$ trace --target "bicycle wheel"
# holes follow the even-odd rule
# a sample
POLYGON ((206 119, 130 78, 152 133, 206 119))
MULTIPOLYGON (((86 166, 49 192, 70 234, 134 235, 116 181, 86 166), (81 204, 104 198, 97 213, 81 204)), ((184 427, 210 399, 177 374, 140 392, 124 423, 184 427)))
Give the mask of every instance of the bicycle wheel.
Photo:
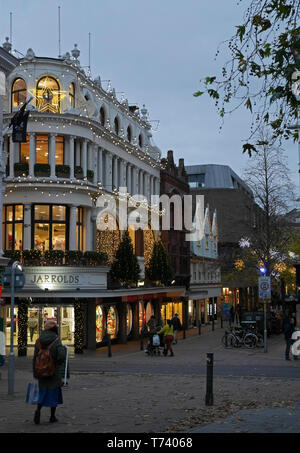
POLYGON ((246 334, 244 338, 244 345, 248 348, 255 348, 258 340, 256 335, 251 333, 247 334, 246 334))
POLYGON ((257 338, 257 342, 256 346, 259 347, 263 347, 264 345, 264 339, 263 335, 259 334, 256 334, 257 338))
POLYGON ((231 348, 236 347, 236 339, 234 335, 230 333, 231 334, 225 334, 222 338, 222 342, 223 346, 227 348, 231 348))

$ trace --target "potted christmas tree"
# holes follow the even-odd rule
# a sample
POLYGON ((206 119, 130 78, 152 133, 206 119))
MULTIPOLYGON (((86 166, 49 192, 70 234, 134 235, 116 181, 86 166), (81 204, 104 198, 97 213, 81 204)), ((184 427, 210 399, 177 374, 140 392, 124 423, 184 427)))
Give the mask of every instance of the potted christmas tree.
POLYGON ((166 250, 160 238, 154 244, 151 258, 148 265, 145 270, 145 274, 146 278, 158 286, 162 285, 166 286, 170 285, 173 279, 174 275, 166 250))
POLYGON ((140 269, 136 256, 133 251, 133 247, 128 231, 125 231, 123 235, 122 239, 116 252, 115 259, 111 266, 110 272, 109 274, 113 281, 118 281, 121 285, 126 287, 131 286, 137 285, 139 279, 140 269))

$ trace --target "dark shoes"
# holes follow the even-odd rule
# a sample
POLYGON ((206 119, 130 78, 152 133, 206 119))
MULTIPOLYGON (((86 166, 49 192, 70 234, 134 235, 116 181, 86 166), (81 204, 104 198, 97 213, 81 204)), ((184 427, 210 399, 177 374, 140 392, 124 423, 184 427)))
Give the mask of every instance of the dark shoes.
POLYGON ((50 423, 58 422, 58 420, 55 416, 51 416, 49 422, 50 420, 50 423))
POLYGON ((170 356, 174 356, 174 355, 173 351, 170 356))
POLYGON ((36 424, 40 424, 40 411, 36 410, 34 416, 34 423, 36 424))

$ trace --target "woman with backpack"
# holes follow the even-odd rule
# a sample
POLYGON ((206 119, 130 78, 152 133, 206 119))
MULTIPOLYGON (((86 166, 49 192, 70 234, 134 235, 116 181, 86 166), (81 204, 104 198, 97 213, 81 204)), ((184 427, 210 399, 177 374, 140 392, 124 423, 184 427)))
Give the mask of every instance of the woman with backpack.
POLYGON ((39 384, 39 395, 37 407, 34 416, 34 423, 39 425, 40 421, 41 410, 43 406, 50 407, 51 412, 50 421, 52 423, 58 421, 55 415, 57 405, 63 403, 62 393, 61 389, 62 385, 62 376, 63 376, 66 364, 66 349, 62 344, 58 335, 58 327, 55 321, 51 320, 47 320, 44 326, 44 330, 36 342, 33 360, 33 373, 39 384))

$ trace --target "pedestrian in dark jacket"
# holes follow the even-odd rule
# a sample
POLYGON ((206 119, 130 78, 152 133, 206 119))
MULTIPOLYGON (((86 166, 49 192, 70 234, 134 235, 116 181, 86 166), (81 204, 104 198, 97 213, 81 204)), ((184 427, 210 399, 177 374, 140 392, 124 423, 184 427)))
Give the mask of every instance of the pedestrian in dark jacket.
POLYGON ((174 336, 174 340, 173 344, 177 344, 177 338, 178 332, 181 328, 181 324, 178 313, 175 313, 174 317, 171 319, 171 323, 173 326, 174 336))
POLYGON ((33 361, 33 373, 35 377, 35 365, 40 346, 44 349, 51 345, 50 352, 54 362, 55 371, 53 376, 38 378, 39 388, 39 395, 37 407, 34 416, 34 422, 39 425, 40 422, 40 417, 42 406, 49 407, 51 411, 50 422, 52 423, 58 421, 55 415, 57 405, 63 403, 62 393, 61 389, 62 385, 62 376, 63 378, 66 362, 66 349, 61 342, 58 335, 58 327, 55 321, 49 320, 45 322, 44 329, 36 343, 35 346, 33 361))
POLYGON ((294 341, 292 338, 292 335, 295 329, 294 328, 294 319, 290 317, 289 321, 284 324, 283 330, 285 338, 286 344, 285 356, 286 360, 290 360, 290 356, 289 358, 290 352, 290 348, 294 341))

